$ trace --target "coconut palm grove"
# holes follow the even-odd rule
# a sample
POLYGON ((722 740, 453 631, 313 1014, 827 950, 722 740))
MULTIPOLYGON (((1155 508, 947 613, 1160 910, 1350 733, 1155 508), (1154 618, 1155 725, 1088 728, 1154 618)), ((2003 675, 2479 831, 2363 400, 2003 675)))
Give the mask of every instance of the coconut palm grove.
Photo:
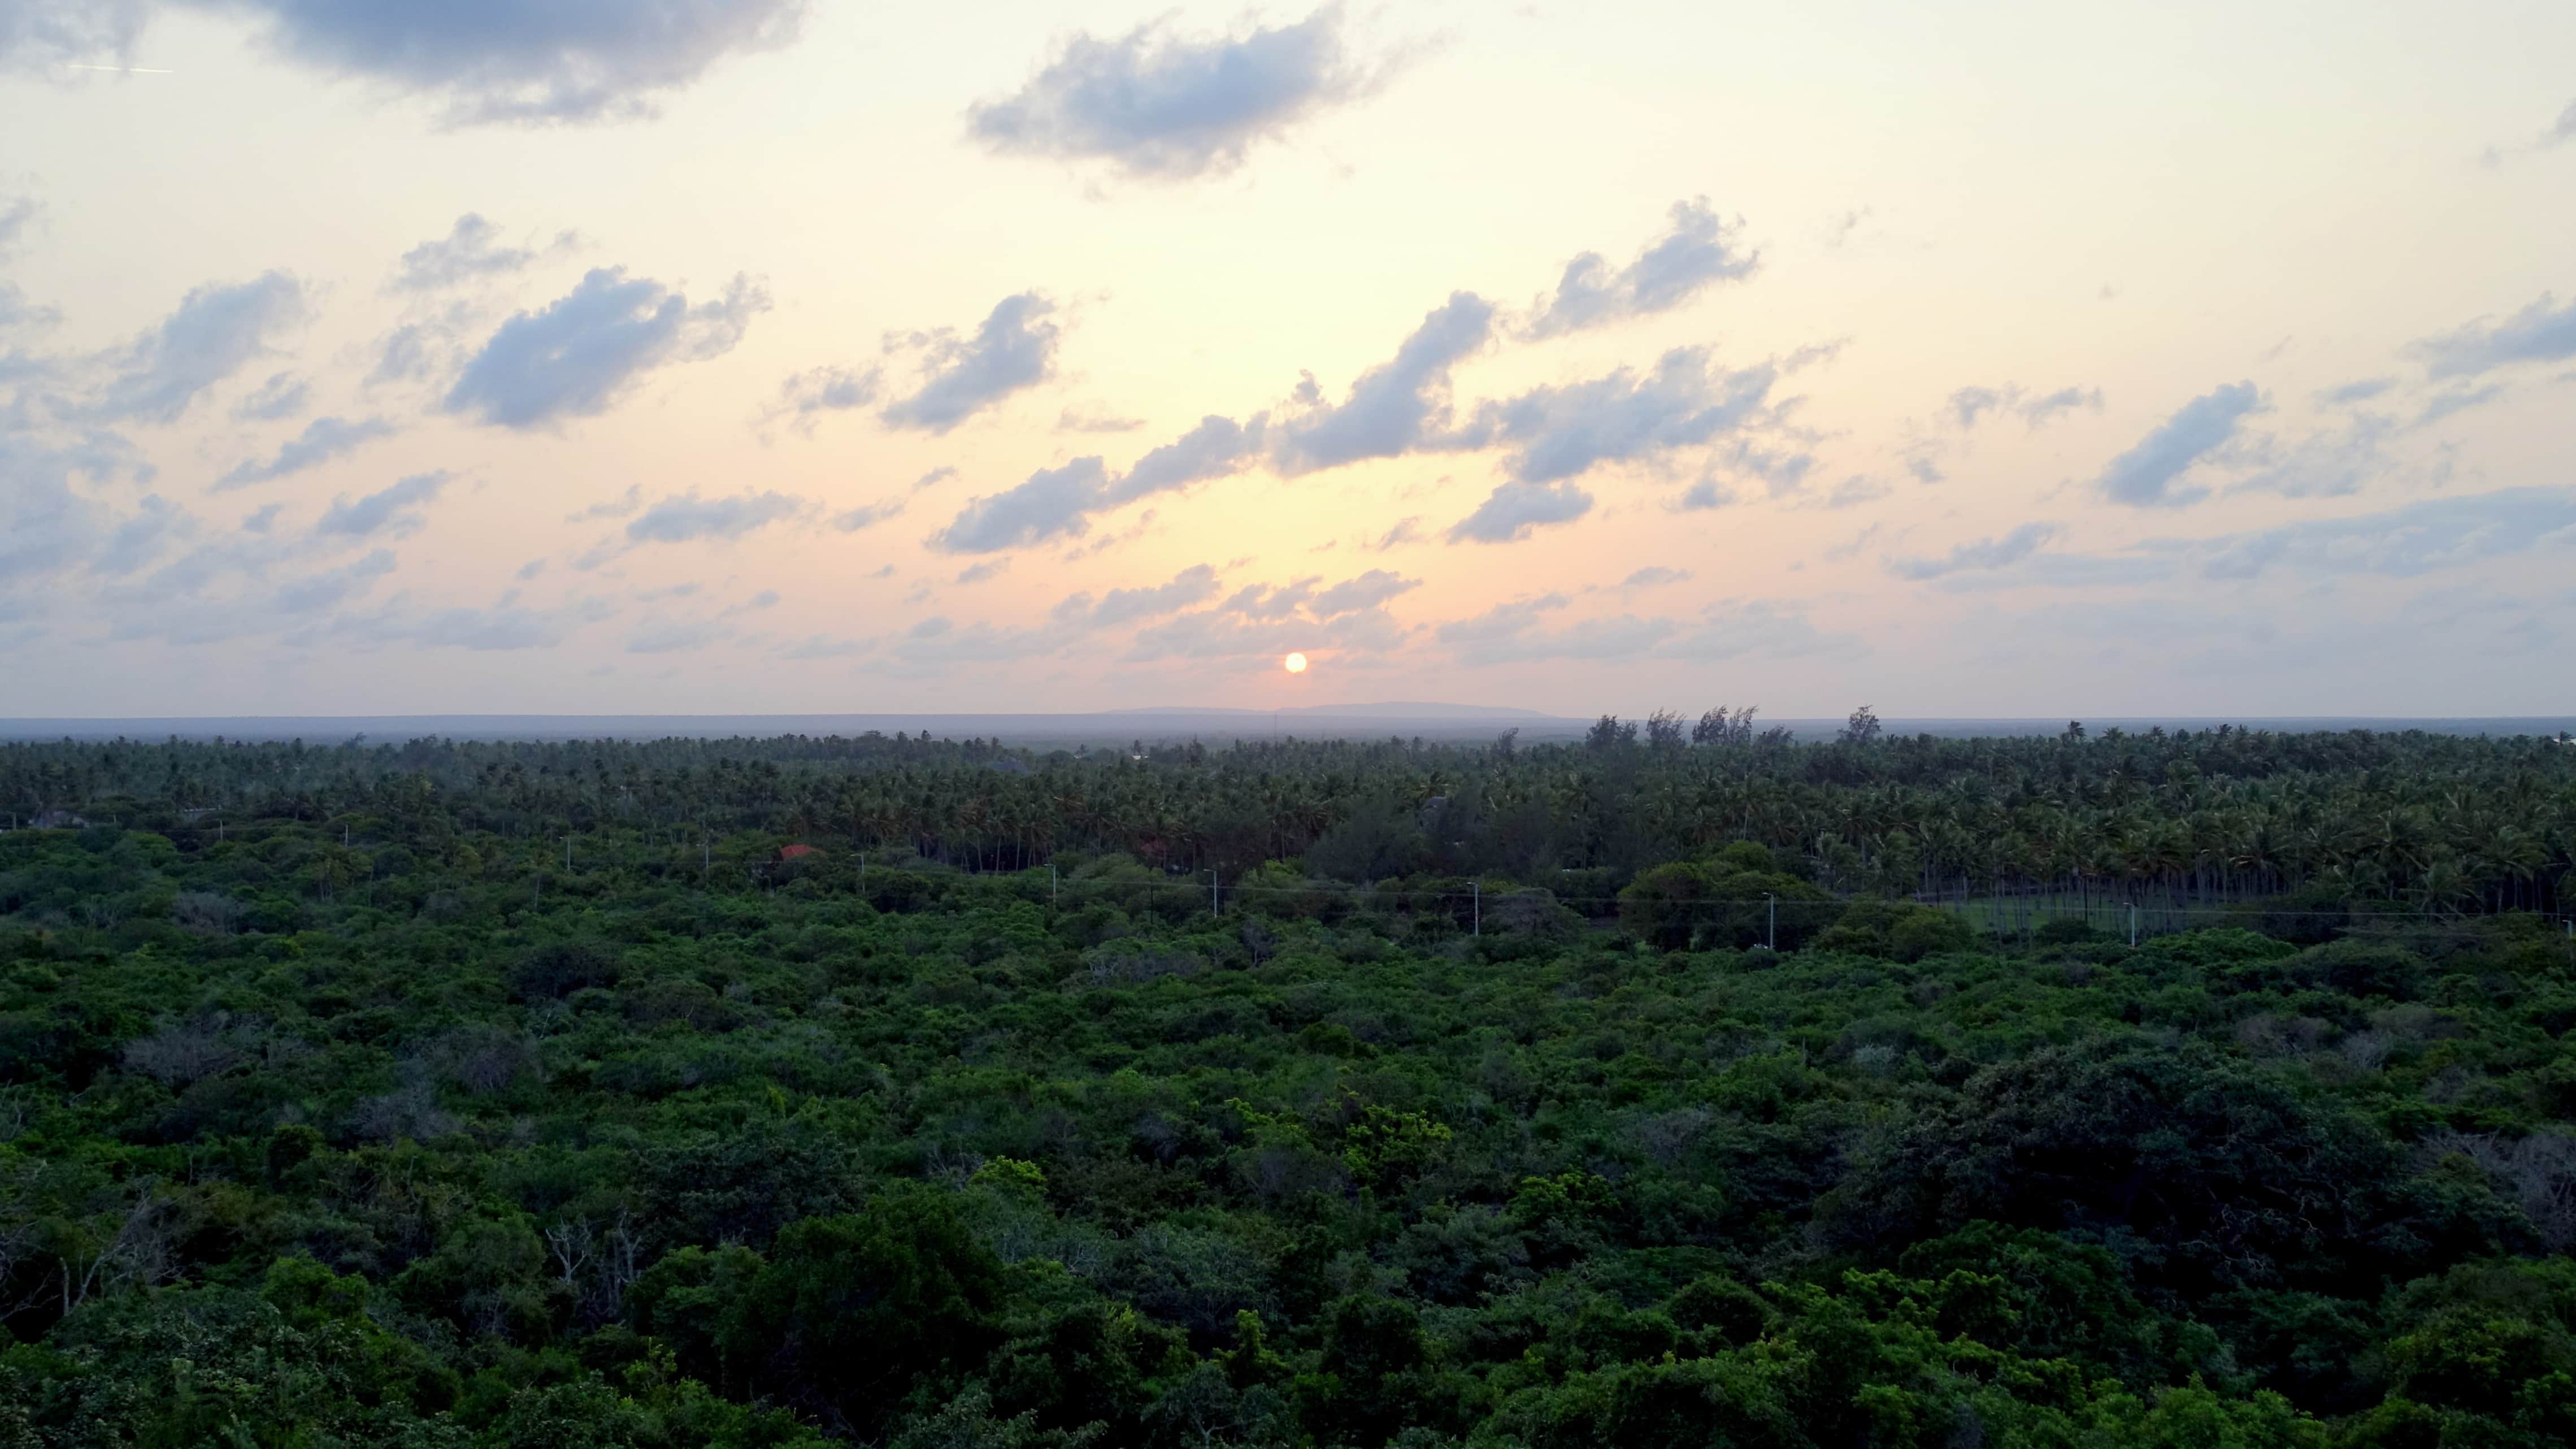
POLYGON ((1719 711, 1597 724, 1581 742, 1297 741, 1034 749, 924 736, 516 743, 76 743, 0 745, 0 1441, 0 1445, 515 1446, 1817 1446, 2531 1446, 2576 1443, 2576 751, 2561 738, 2204 730, 1891 738, 1867 711, 1817 743, 1719 711))

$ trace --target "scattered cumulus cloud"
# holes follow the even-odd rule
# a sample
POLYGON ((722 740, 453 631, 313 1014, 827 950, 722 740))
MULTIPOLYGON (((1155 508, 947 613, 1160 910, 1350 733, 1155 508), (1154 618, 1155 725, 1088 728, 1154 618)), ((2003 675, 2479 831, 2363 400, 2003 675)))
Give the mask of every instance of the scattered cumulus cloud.
POLYGON ((442 470, 408 476, 380 491, 353 499, 346 495, 338 496, 315 526, 317 534, 368 537, 381 534, 398 538, 415 532, 427 522, 420 510, 435 499, 452 480, 452 475, 442 470))
POLYGON ((235 404, 231 411, 232 418, 239 422, 269 422, 282 421, 302 413, 308 405, 310 389, 306 381, 287 372, 280 372, 272 375, 259 387, 235 404))
POLYGON ((1600 254, 1586 251, 1569 261, 1554 292, 1534 304, 1528 330, 1535 337, 1549 337, 1670 310, 1689 302, 1715 284, 1749 277, 1759 266, 1759 253, 1741 246, 1742 221, 1720 218, 1704 198, 1676 203, 1671 210, 1671 229, 1616 272, 1600 254))
POLYGON ((1118 415, 1101 404, 1071 406, 1061 411, 1055 431, 1078 433, 1123 433, 1138 430, 1145 426, 1144 420, 1118 415))
POLYGON ((1231 172, 1261 142, 1277 139, 1306 119, 1370 92, 1386 72, 1354 58, 1345 38, 1342 10, 1333 4, 1293 24, 1218 35, 1177 33, 1160 20, 1108 40, 1077 32, 1016 92, 969 108, 968 134, 998 154, 1105 163, 1128 178, 1176 182, 1231 172))
POLYGON ((2425 363, 2429 375, 2436 379, 2467 377, 2515 364, 2562 362, 2576 358, 2576 298, 2561 306, 2552 294, 2547 293, 2500 323, 2481 319, 2451 332, 2416 343, 2410 350, 2425 363))
POLYGON ((1144 454, 1106 494, 1113 505, 1235 474, 1259 455, 1266 426, 1266 415, 1258 415, 1245 425, 1221 416, 1209 415, 1180 438, 1144 454))
POLYGON ((204 392, 228 379, 249 362, 268 353, 279 335, 303 323, 308 313, 303 284, 285 273, 272 271, 246 283, 202 286, 189 292, 169 318, 122 350, 96 411, 105 420, 129 420, 165 424, 176 422, 204 392))
POLYGON ((2316 394, 2316 403, 2320 408, 2347 407, 2370 401, 2388 392, 2397 386, 2397 379, 2392 377, 2376 377, 2352 381, 2322 390, 2316 394))
POLYGON ((1212 599, 1218 589, 1216 571, 1203 563, 1183 570, 1165 584, 1112 590, 1096 600, 1086 591, 1068 596, 1051 609, 1051 617, 1062 623, 1096 629, 1112 628, 1176 612, 1212 599))
POLYGON ((803 500, 772 491, 749 491, 729 496, 702 498, 695 491, 662 499, 631 520, 624 531, 631 543, 677 543, 701 540, 731 541, 782 520, 798 516, 808 508, 803 500))
MULTIPOLYGON (((499 228, 475 212, 460 216, 446 237, 420 243, 403 254, 389 287, 397 292, 433 292, 520 272, 546 254, 532 247, 502 245, 499 228)), ((575 240, 569 232, 559 235, 551 250, 569 250, 575 240)))
POLYGON ((1921 582, 1969 570, 1992 570, 2007 567, 2028 557, 2059 535, 2057 525, 2030 521, 2003 535, 1955 545, 1945 556, 1889 559, 1888 570, 1899 578, 1921 582))
POLYGON ((931 538, 932 546, 954 553, 990 552, 1087 532, 1089 514, 1101 507, 1108 481, 1102 458, 1088 455, 1056 468, 1036 470, 1026 481, 1002 493, 970 499, 949 525, 931 538))
POLYGON ((943 434, 1011 395, 1050 378, 1060 329, 1049 320, 1054 305, 1036 293, 1026 291, 999 301, 969 339, 942 333, 921 339, 927 348, 920 385, 912 393, 888 405, 881 416, 891 426, 943 434))
POLYGON ((2214 579, 2249 579, 2281 566, 2312 574, 2411 577, 2547 546, 2562 546, 2576 539, 2576 491, 2552 488, 2515 488, 2479 495, 2432 499, 2373 514, 2337 519, 2314 519, 2226 537, 2198 546, 2204 576, 2214 579))
POLYGON ((282 444, 274 456, 266 460, 247 460, 224 473, 212 485, 217 492, 272 481, 321 465, 351 453, 367 442, 394 434, 394 426, 378 416, 351 421, 325 416, 312 421, 298 436, 282 444))
POLYGON ((1666 352, 1651 373, 1639 374, 1623 368, 1603 378, 1559 387, 1543 387, 1479 410, 1474 436, 1480 439, 1488 434, 1511 449, 1505 469, 1519 483, 1543 483, 1578 477, 1601 464, 1639 460, 1710 443, 1720 435, 1760 421, 1778 372, 1768 364, 1735 371, 1713 366, 1706 348, 1686 347, 1666 352))
POLYGON ((1459 441, 1448 436, 1450 375, 1455 365, 1484 348, 1493 335, 1494 305, 1471 293, 1459 292, 1430 314, 1399 347, 1395 358, 1360 375, 1341 404, 1327 404, 1310 374, 1298 389, 1291 410, 1275 424, 1273 463, 1282 474, 1292 476, 1369 459, 1394 457, 1428 446, 1457 446, 1459 441))
POLYGON ((2234 438, 2243 420, 2263 407, 2258 389, 2249 381, 2224 385, 2187 403, 2126 452, 2113 459, 2096 480, 2095 486, 2109 501, 2133 507, 2184 507, 2209 496, 2207 487, 2177 485, 2196 465, 2234 438))
POLYGON ((1972 386, 1960 388, 1947 399, 1944 412, 1961 431, 1973 430, 1987 415, 2002 413, 2018 417, 2033 431, 2061 414, 2081 409, 2099 412, 2104 404, 2100 388, 2065 387, 2035 394, 2015 383, 1998 387, 1972 386))
POLYGON ((91 62, 129 55, 146 16, 144 0, 12 0, 0 9, 0 71, 39 72, 63 62, 91 62))
POLYGON ((739 275, 720 298, 694 306, 655 280, 628 277, 622 268, 592 269, 572 291, 538 312, 520 312, 501 325, 467 364, 444 400, 443 408, 495 426, 529 430, 607 411, 647 373, 671 363, 700 361, 723 355, 737 345, 752 317, 768 309, 769 299, 761 288, 739 275))
POLYGON ((861 371, 839 366, 825 366, 792 375, 781 384, 778 397, 767 416, 788 418, 800 431, 810 432, 820 414, 866 408, 876 400, 882 384, 881 370, 873 368, 861 371))
POLYGON ((1504 543, 1526 538, 1537 528, 1571 522, 1587 514, 1595 503, 1592 495, 1569 481, 1538 482, 1514 481, 1497 486, 1473 512, 1451 527, 1447 536, 1450 543, 1504 543))
POLYGON ((593 122, 650 115, 661 97, 691 84, 726 56, 778 47, 795 38, 807 0, 557 0, 525 5, 389 4, 376 0, 232 0, 237 7, 265 17, 267 41, 279 52, 316 67, 432 97, 443 103, 445 121, 454 125, 593 122))
POLYGON ((1622 580, 1619 587, 1628 589, 1658 587, 1685 582, 1693 576, 1692 571, 1661 566, 1646 566, 1636 570, 1622 580))
POLYGON ((903 513, 906 504, 899 500, 858 506, 835 513, 828 519, 832 527, 843 532, 858 532, 903 513))

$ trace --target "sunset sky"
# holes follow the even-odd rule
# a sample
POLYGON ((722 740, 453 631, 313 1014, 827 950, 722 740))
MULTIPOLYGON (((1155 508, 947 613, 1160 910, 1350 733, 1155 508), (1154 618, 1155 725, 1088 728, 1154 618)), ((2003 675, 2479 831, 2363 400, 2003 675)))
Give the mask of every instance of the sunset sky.
POLYGON ((826 0, 559 0, 400 7, 369 0, 8 0, 0 38, 0 715, 1017 711, 1439 699, 1583 714, 1760 703, 1769 715, 2399 715, 2564 714, 2576 698, 2576 6, 2549 3, 2040 5, 878 5, 826 0))

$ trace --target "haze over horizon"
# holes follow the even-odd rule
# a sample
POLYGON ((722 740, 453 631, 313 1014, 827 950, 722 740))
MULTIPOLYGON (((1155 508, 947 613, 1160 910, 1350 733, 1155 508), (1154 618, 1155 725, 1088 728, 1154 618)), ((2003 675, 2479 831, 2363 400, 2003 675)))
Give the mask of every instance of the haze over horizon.
POLYGON ((2318 3, 2089 13, 2035 5, 1735 13, 1704 7, 989 6, 968 16, 790 0, 556 6, 541 25, 495 25, 485 10, 312 0, 22 0, 0 23, 0 563, 0 657, 18 718, 521 714, 1031 713, 1453 699, 1564 716, 1757 704, 1772 718, 1836 717, 1865 699, 1890 718, 2544 716, 2570 710, 2567 619, 2576 618, 2576 262, 2576 10, 2523 2, 2366 14, 2318 3))

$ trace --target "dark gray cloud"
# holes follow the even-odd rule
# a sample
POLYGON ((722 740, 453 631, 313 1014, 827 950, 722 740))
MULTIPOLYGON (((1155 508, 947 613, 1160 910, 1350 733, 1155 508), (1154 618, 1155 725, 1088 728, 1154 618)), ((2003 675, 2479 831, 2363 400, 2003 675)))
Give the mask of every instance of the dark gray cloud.
POLYGON ((1164 584, 1144 587, 1115 589, 1096 600, 1087 592, 1076 593, 1061 601, 1050 612, 1059 623, 1097 629, 1112 628, 1148 618, 1174 613, 1212 598, 1218 587, 1215 569, 1203 564, 1185 569, 1164 584))
POLYGON ((1586 252, 1568 261, 1555 292, 1535 303, 1528 331, 1539 338, 1559 335, 1682 306, 1718 282, 1747 278, 1759 267, 1759 253, 1740 246, 1741 221, 1720 218, 1703 198, 1676 203, 1670 211, 1672 227, 1626 266, 1614 271, 1599 253, 1586 252))
POLYGON ((997 153, 1073 161, 1102 160, 1132 178, 1175 181, 1228 172, 1241 165, 1250 149, 1332 106, 1363 95, 1375 82, 1371 68, 1354 60, 1345 44, 1341 10, 1334 4, 1294 24, 1227 35, 1178 35, 1159 21, 1107 40, 1076 32, 1017 93, 970 107, 968 133, 997 153))
POLYGON ((194 0, 265 17, 268 41, 285 54, 320 67, 440 99, 451 124, 582 122, 650 114, 658 98, 692 83, 727 55, 782 46, 794 37, 807 0, 549 0, 545 3, 387 3, 383 0, 194 0))
POLYGON ((284 371, 271 375, 262 385, 235 404, 231 411, 232 419, 242 422, 276 422, 298 415, 307 408, 310 390, 306 381, 284 371))
POLYGON ((1295 394, 1292 411, 1273 425, 1273 463, 1282 474, 1292 476, 1364 460, 1397 456, 1429 446, 1462 446, 1470 440, 1448 436, 1450 377, 1454 365, 1481 350, 1492 337, 1494 305, 1471 293, 1457 291, 1401 344, 1394 359, 1360 375, 1341 404, 1327 405, 1310 374, 1295 394))
POLYGON ((2110 501, 2133 507, 2182 507, 2208 497, 2208 488, 2175 486, 2197 464, 2233 439, 2242 421, 2263 407, 2258 389, 2249 381, 2223 385, 2187 403, 2130 449, 2111 461, 2094 485, 2110 501))
POLYGON ((221 491, 272 481, 328 462, 351 453, 368 441, 393 435, 395 427, 382 418, 371 417, 351 422, 333 416, 314 419, 297 437, 281 445, 274 456, 266 460, 246 460, 217 478, 213 489, 221 491))
POLYGON ((1723 434, 1760 422, 1778 371, 1768 364, 1735 371, 1712 367, 1707 348, 1685 347, 1666 352, 1652 373, 1640 375, 1623 368, 1603 378, 1559 387, 1545 387, 1479 409, 1474 436, 1491 436, 1513 448, 1505 468, 1518 483, 1542 483, 1578 477, 1599 465, 1655 457, 1677 449, 1707 445, 1723 434))
POLYGON ((2079 409, 2100 410, 2104 400, 2101 390, 2070 386, 2036 394, 2015 383, 2000 387, 1970 386, 1955 390, 1944 407, 1951 421, 1962 430, 1972 430, 1989 413, 2009 413, 2018 417, 2034 430, 2060 414, 2079 409))
POLYGON ((419 509, 434 501, 452 479, 452 475, 442 470, 408 476, 384 489, 352 500, 344 494, 336 499, 315 526, 317 534, 368 537, 380 534, 398 538, 416 531, 427 521, 419 509))
POLYGON ((979 412, 1051 377, 1060 328, 1047 319, 1054 305, 1033 291, 1005 298, 994 307, 970 339, 941 333, 922 339, 928 346, 922 381, 915 392, 888 405, 881 416, 889 425, 944 434, 979 412))
POLYGON ((779 521, 799 516, 808 507, 802 499, 770 491, 748 492, 716 498, 701 498, 695 492, 664 498, 634 517, 625 528, 626 537, 633 543, 675 543, 709 539, 730 541, 779 521))
POLYGON ((2444 335, 2418 342, 2409 350, 2424 361, 2432 378, 2467 377, 2515 364, 2563 362, 2576 357, 2576 299, 2559 306, 2553 294, 2547 293, 2504 321, 2491 323, 2483 319, 2444 335))
POLYGON ((1942 557, 1891 558, 1886 567, 1898 577, 1921 582, 1965 571, 2000 569, 2022 561, 2056 537, 2060 530, 2052 523, 2034 522, 2022 524, 2006 534, 1959 544, 1942 557))
POLYGON ((1515 481, 1498 485, 1476 509, 1447 532, 1448 542, 1503 543, 1525 538, 1536 528, 1569 522, 1584 516, 1593 507, 1593 496, 1570 481, 1547 482, 1515 481))
POLYGON ((201 286, 191 291, 161 326, 130 343, 115 359, 116 373, 107 385, 96 412, 104 419, 168 423, 177 421, 201 394, 227 379, 252 360, 268 353, 278 335, 300 324, 308 313, 302 284, 286 273, 273 271, 243 284, 201 286))
POLYGON ((1085 456, 1057 468, 1037 470, 1023 483, 998 494, 972 498, 948 526, 930 539, 932 546, 953 553, 990 552, 1088 532, 1088 516, 1103 506, 1108 477, 1100 456, 1085 456))
POLYGON ((604 412, 647 372, 667 364, 710 359, 733 349, 753 316, 769 308, 768 295, 745 277, 736 277, 721 298, 692 307, 686 298, 647 278, 628 279, 623 269, 594 269, 569 293, 537 313, 520 312, 504 323, 468 362, 442 404, 445 411, 468 414, 487 424, 524 429, 604 412))
MULTIPOLYGON (((460 215, 447 237, 421 243, 403 254, 390 287, 397 291, 425 292, 443 290, 483 279, 518 273, 545 254, 534 248, 501 244, 499 228, 477 213, 460 215)), ((570 249, 576 239, 569 232, 558 235, 552 250, 570 249)))

